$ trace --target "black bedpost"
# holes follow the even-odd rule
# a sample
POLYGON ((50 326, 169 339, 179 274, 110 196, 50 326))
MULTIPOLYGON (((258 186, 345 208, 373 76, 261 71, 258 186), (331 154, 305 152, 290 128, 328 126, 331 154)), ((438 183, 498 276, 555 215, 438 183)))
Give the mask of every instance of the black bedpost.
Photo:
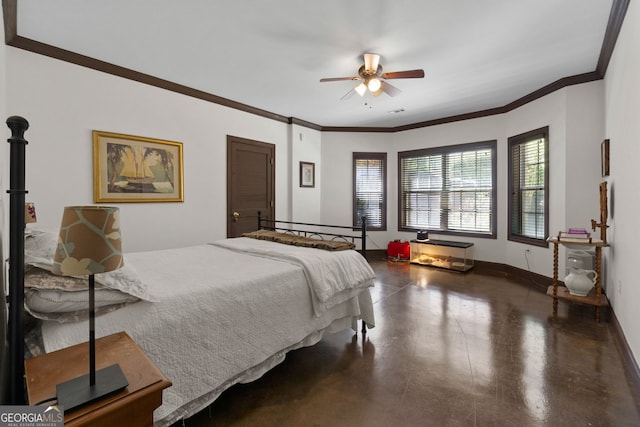
MULTIPOLYGON (((367 222, 367 218, 366 216, 362 216, 361 222, 362 226, 361 231, 361 238, 362 242, 361 247, 361 252, 365 259, 367 259, 366 242, 367 222)), ((367 327, 366 323, 363 319, 362 321, 362 325, 361 332, 364 338, 367 332, 367 327)))
POLYGON ((257 211, 258 226, 258 230, 260 230, 262 229, 261 212, 262 211, 257 211))
POLYGON ((367 218, 366 216, 362 216, 361 222, 362 224, 361 235, 362 245, 361 243, 362 249, 362 253, 365 259, 367 259, 366 242, 367 222, 367 218))
POLYGON ((6 192, 10 193, 10 206, 9 265, 9 392, 9 404, 18 405, 26 405, 26 398, 24 371, 24 264, 24 232, 25 224, 24 220, 25 198, 25 149, 28 142, 24 138, 24 132, 29 128, 28 120, 18 116, 13 116, 8 118, 6 122, 12 133, 11 137, 7 140, 10 144, 10 189, 6 192))

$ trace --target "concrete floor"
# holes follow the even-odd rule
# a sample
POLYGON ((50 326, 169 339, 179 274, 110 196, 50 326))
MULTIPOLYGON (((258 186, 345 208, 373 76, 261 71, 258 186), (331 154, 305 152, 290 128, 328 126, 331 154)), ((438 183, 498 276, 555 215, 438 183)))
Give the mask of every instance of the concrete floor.
POLYGON ((349 330, 329 336, 314 346, 291 352, 285 361, 256 382, 232 387, 207 409, 184 422, 185 426, 476 426, 640 426, 638 390, 632 379, 613 326, 605 312, 601 324, 594 321, 593 308, 560 301, 557 318, 552 316, 552 301, 537 286, 475 269, 463 274, 378 258, 370 261, 378 276, 372 295, 375 303, 376 327, 368 332, 365 339, 349 330))

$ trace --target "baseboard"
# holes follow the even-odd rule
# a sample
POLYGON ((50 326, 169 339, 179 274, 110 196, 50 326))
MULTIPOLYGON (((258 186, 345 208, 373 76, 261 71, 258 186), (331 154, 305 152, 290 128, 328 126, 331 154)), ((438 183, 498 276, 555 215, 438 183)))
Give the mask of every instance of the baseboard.
POLYGON ((387 251, 385 250, 377 249, 375 250, 367 249, 367 258, 372 259, 382 259, 387 258, 387 251))
POLYGON ((610 316, 615 332, 615 337, 616 345, 620 353, 625 360, 623 367, 626 373, 625 376, 629 382, 630 389, 633 391, 633 398, 637 408, 640 413, 640 369, 633 355, 620 324, 613 310, 610 308, 610 316))
POLYGON ((505 264, 483 261, 475 261, 474 266, 474 270, 479 271, 484 274, 491 275, 495 275, 508 278, 510 280, 520 283, 533 286, 533 287, 542 292, 546 293, 548 286, 552 285, 553 279, 549 277, 536 273, 505 264))
MULTIPOLYGON (((506 277, 516 282, 534 286, 534 287, 542 292, 546 293, 548 286, 552 285, 552 278, 533 272, 508 265, 499 263, 475 260, 474 267, 470 271, 482 272, 482 274, 506 277)), ((387 250, 371 250, 367 249, 367 258, 373 260, 388 259, 387 250)))

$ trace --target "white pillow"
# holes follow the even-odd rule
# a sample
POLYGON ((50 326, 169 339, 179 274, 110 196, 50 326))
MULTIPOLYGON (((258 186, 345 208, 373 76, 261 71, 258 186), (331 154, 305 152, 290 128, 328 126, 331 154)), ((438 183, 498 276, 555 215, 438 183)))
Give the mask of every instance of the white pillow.
POLYGON ((38 229, 32 228, 30 233, 25 236, 25 249, 24 258, 25 264, 35 266, 46 270, 51 271, 53 267, 53 262, 58 240, 59 232, 54 230, 38 229))
MULTIPOLYGON (((89 303, 88 280, 85 276, 81 278, 55 275, 46 270, 35 267, 27 266, 25 273, 25 309, 34 317, 41 319, 63 322, 79 321, 88 318, 88 307, 89 303)), ((136 302, 140 299, 127 293, 106 287, 98 283, 95 290, 95 306, 97 315, 118 309, 128 304, 136 302)))
POLYGON ((118 290, 143 300, 154 302, 157 300, 149 293, 147 285, 142 282, 139 278, 136 269, 129 264, 125 255, 124 261, 124 265, 121 269, 95 275, 95 279, 96 283, 112 289, 118 290))
MULTIPOLYGON (((88 311, 89 297, 88 291, 79 291, 71 292, 56 290, 29 289, 25 293, 25 303, 33 311, 44 313, 62 313, 80 311, 88 311)), ((132 296, 118 291, 106 288, 95 289, 95 309, 111 305, 137 302, 138 298, 132 296)))
MULTIPOLYGON (((52 320, 62 323, 73 322, 88 319, 89 314, 88 305, 89 291, 70 291, 35 289, 31 288, 25 290, 25 310, 37 319, 52 320)), ((139 302, 137 298, 119 291, 105 288, 95 290, 95 311, 97 316, 119 309, 129 304, 139 302)))
MULTIPOLYGON (((33 228, 31 232, 25 239, 25 264, 33 266, 49 271, 53 271, 53 262, 58 242, 58 231, 33 228)), ((112 289, 118 290, 143 300, 150 301, 154 301, 154 299, 149 293, 146 285, 140 280, 134 267, 128 264, 126 256, 124 258, 124 266, 120 269, 105 273, 95 275, 96 282, 112 289)))

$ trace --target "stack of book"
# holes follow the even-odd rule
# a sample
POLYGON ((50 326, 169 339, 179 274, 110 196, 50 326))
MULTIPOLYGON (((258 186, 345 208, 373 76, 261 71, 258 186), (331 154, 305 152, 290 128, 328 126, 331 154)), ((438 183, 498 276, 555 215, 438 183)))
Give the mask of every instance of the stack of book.
POLYGON ((569 228, 567 232, 567 234, 575 237, 582 238, 587 238, 590 236, 590 232, 589 234, 586 229, 582 228, 569 228))
POLYGON ((558 239, 561 240, 565 240, 569 239, 574 240, 585 240, 590 242, 591 238, 590 234, 586 229, 580 228, 569 228, 568 231, 563 231, 559 232, 558 239))

